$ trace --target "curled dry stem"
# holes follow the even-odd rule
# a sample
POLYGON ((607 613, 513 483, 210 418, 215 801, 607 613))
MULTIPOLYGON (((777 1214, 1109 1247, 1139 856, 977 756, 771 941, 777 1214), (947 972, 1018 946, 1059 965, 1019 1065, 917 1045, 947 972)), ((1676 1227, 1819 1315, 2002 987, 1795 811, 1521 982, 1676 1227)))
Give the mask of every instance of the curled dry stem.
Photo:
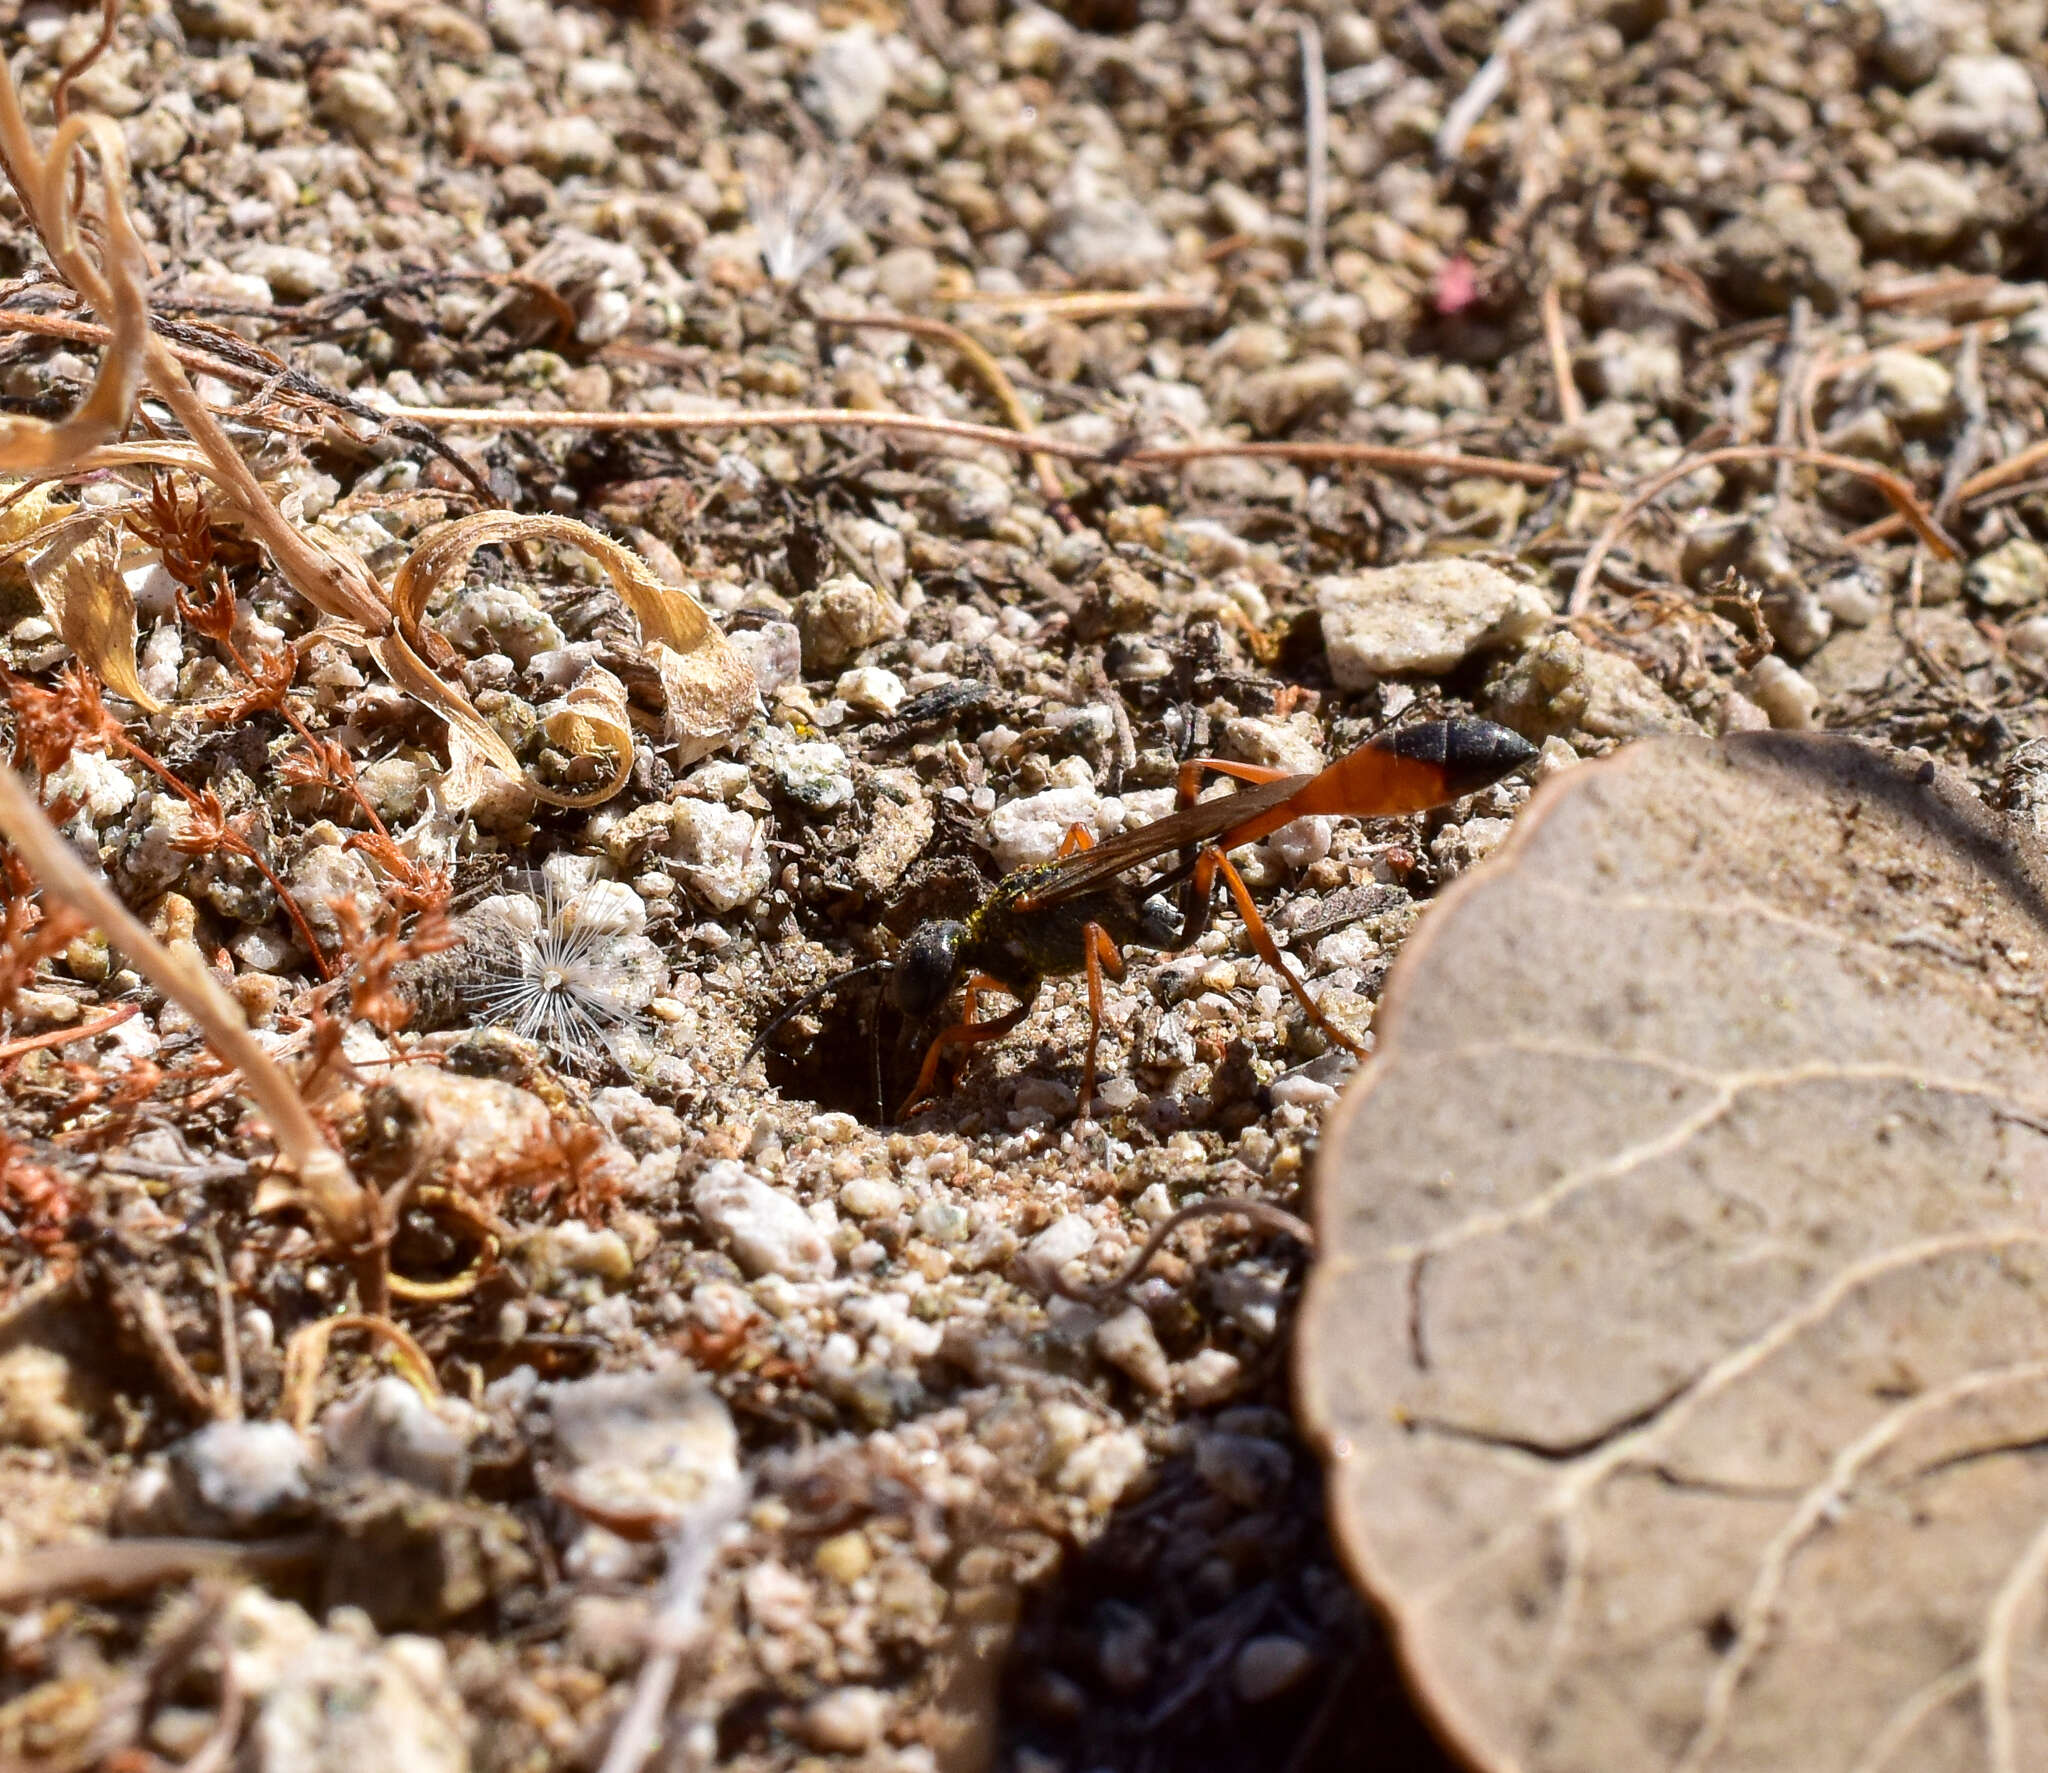
POLYGON ((1116 1277, 1090 1288, 1069 1285, 1055 1275, 1051 1279, 1052 1290, 1067 1298, 1098 1306, 1110 1304, 1123 1295, 1141 1276, 1172 1235, 1183 1225, 1200 1218, 1236 1216, 1267 1232, 1292 1237, 1312 1252, 1317 1244, 1314 1231, 1305 1221, 1271 1201, 1220 1195, 1189 1204, 1162 1221, 1138 1253, 1116 1277))
POLYGON ((27 785, 13 770, 0 765, 0 830, 44 889, 45 895, 85 918, 147 978, 194 1018, 221 1060, 241 1078, 244 1091, 268 1123, 281 1160, 296 1178, 286 1197, 302 1200, 329 1238, 346 1249, 361 1247, 372 1228, 375 1202, 354 1177, 343 1157, 326 1141, 292 1081, 254 1038, 232 998, 204 968, 160 943, 70 849, 44 813, 27 785))
POLYGON ((317 1398, 317 1386, 333 1336, 342 1329, 360 1329, 390 1344, 399 1373, 430 1401, 442 1395, 431 1361, 412 1335, 386 1316, 368 1313, 351 1313, 315 1320, 294 1333, 286 1345, 280 1413, 297 1431, 304 1433, 311 1425, 317 1398))
MULTIPOLYGON (((1028 434, 1035 428, 1033 417, 995 356, 964 330, 933 318, 894 314, 841 316, 820 314, 815 319, 820 326, 902 331, 909 335, 942 343, 955 352, 980 380, 1008 423, 1020 433, 1028 434)), ((1041 494, 1050 506, 1064 506, 1066 495, 1050 457, 1040 451, 1029 458, 1041 494)))

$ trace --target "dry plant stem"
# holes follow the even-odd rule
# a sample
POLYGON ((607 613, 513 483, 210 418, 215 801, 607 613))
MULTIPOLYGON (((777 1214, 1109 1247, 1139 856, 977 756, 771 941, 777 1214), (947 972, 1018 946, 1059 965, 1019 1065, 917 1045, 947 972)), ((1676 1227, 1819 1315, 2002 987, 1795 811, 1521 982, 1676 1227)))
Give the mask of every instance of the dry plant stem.
POLYGON ((1312 1251, 1316 1243, 1314 1231, 1306 1222, 1272 1202, 1225 1196, 1197 1201, 1179 1210, 1158 1226, 1137 1255, 1116 1278, 1089 1288, 1072 1287, 1054 1277, 1053 1290, 1066 1297, 1090 1304, 1106 1304, 1120 1297, 1143 1273, 1174 1232, 1193 1219, 1239 1215, 1264 1230, 1292 1237, 1312 1251))
POLYGON ((0 470, 30 473, 67 466, 84 451, 117 435, 127 425, 136 395, 147 332, 147 311, 141 287, 147 261, 120 200, 127 169, 122 136, 105 118, 73 118, 58 126, 47 153, 39 152, 22 116, 12 79, 0 63, 0 149, 9 177, 60 272, 107 323, 111 335, 90 392, 75 412, 55 425, 32 419, 0 420, 0 470), (69 186, 69 168, 79 147, 89 139, 99 157, 110 284, 81 246, 69 186))
MULTIPOLYGON (((76 343, 104 346, 111 342, 111 330, 103 325, 65 315, 0 309, 0 333, 17 333, 56 338, 76 343)), ((190 347, 174 346, 173 353, 181 364, 192 370, 244 388, 258 388, 271 378, 250 368, 190 347)))
POLYGON ((1210 296, 1140 291, 995 292, 964 291, 942 298, 952 304, 994 314, 1036 314, 1047 318, 1077 321, 1156 314, 1185 315, 1213 315, 1218 303, 1210 296))
POLYGON ((1934 273, 1865 291, 1857 299, 1860 310, 1866 313, 1900 309, 1924 313, 1964 305, 1976 307, 1978 319, 2024 313, 2039 305, 2039 299, 2032 286, 2015 284, 1993 274, 1934 273))
POLYGON ((1328 208, 1328 142, 1329 124, 1326 62, 1321 32, 1314 22, 1304 19, 1298 24, 1304 100, 1305 205, 1305 273, 1313 280, 1322 281, 1326 274, 1326 247, 1328 208))
POLYGON ((57 1029, 0 1044, 0 1064, 4 1064, 31 1051, 57 1047, 96 1037, 127 1021, 139 1012, 140 1004, 132 1002, 120 1005, 105 1015, 78 1027, 57 1029))
POLYGON ((12 769, 0 765, 0 829, 50 897, 86 918, 147 978, 195 1019, 219 1058, 240 1076, 243 1090, 267 1121, 281 1159, 296 1177, 296 1189, 331 1240, 348 1248, 360 1245, 372 1227, 373 1203, 338 1152, 326 1142, 292 1082, 252 1036, 233 1000, 206 969, 168 950, 91 874, 51 824, 25 783, 12 769))
POLYGON ((1558 10, 1558 0, 1528 0, 1499 30, 1494 49, 1463 91, 1446 112, 1434 144, 1435 160, 1440 167, 1455 164, 1462 156, 1469 133, 1506 87, 1516 55, 1549 23, 1553 11, 1558 10))
POLYGON ((169 345, 152 334, 147 336, 146 359, 149 382, 213 465, 213 478, 251 532, 262 542, 288 583, 323 612, 355 623, 374 638, 391 633, 394 620, 370 571, 352 557, 331 553, 311 542, 277 509, 210 409, 198 395, 169 345))
POLYGON ((0 428, 0 468, 30 472, 64 464, 127 426, 142 371, 212 464, 214 476, 253 534, 266 545, 288 582, 323 611, 355 622, 373 637, 390 633, 393 621, 367 568, 315 546, 277 511, 213 414, 198 396, 168 344, 150 332, 145 288, 149 262, 125 208, 126 160, 122 135, 108 119, 87 115, 60 123, 46 152, 39 151, 24 119, 11 75, 0 66, 0 142, 10 174, 57 271, 108 325, 113 334, 92 391, 73 416, 54 427, 20 419, 0 428), (67 181, 76 148, 89 139, 99 156, 102 188, 102 260, 97 263, 81 242, 67 181))
POLYGON ((1585 418, 1584 398, 1577 389, 1558 288, 1553 281, 1545 287, 1541 299, 1541 319, 1553 375, 1560 420, 1567 425, 1576 425, 1585 418))
POLYGON ((745 1481, 734 1476, 700 1497, 670 1543, 667 1571, 650 1625, 650 1648, 635 1683, 633 1694, 613 1733, 599 1773, 638 1773, 658 1745, 661 1727, 685 1655, 703 1628, 703 1594, 725 1530, 738 1518, 750 1492, 745 1481))
POLYGON ((749 429, 839 428, 927 435, 992 446, 1021 454, 1043 454, 1072 461, 1100 462, 1104 453, 1091 446, 1051 439, 1030 437, 998 427, 910 414, 837 408, 748 409, 690 413, 581 411, 544 412, 524 409, 402 407, 393 410, 391 417, 421 424, 496 430, 584 429, 593 431, 722 432, 749 429))
POLYGON ((309 1322, 292 1335, 286 1346, 279 1414, 301 1433, 312 1423, 319 1377, 333 1336, 343 1329, 360 1329, 391 1344, 400 1374, 430 1401, 442 1394, 430 1359, 408 1332, 380 1312, 341 1314, 309 1322))
POLYGON ((51 1545, 0 1560, 0 1607, 9 1610, 64 1595, 113 1596, 134 1593, 217 1568, 228 1571, 273 1571, 309 1561, 320 1549, 320 1536, 311 1534, 246 1542, 177 1538, 138 1538, 51 1545))
POLYGON ((1937 520, 1947 523, 1954 519, 1961 486, 1983 457, 1989 424, 1989 413, 1981 366, 1983 330, 1972 328, 1967 329, 1958 352, 1955 372, 1957 395, 1963 423, 1944 469, 1934 508, 1937 520))
MULTIPOLYGON (((994 355, 961 329, 933 318, 892 315, 863 315, 859 316, 817 316, 817 324, 858 329, 892 330, 943 343, 958 354, 985 386, 1007 422, 1020 433, 1029 434, 1035 427, 1034 419, 994 355)), ((1064 507, 1066 496, 1048 455, 1036 452, 1029 458, 1042 495, 1050 505, 1064 507)))
MULTIPOLYGON (((1782 448, 1814 443, 1810 419, 1811 361, 1806 347, 1812 312, 1810 298, 1795 295, 1788 312, 1786 337, 1780 353, 1780 386, 1772 443, 1782 448)), ((1789 496, 1794 460, 1782 455, 1777 460, 1774 484, 1775 497, 1782 502, 1789 496)))
POLYGON ((461 1273, 446 1280, 428 1282, 413 1279, 388 1270, 385 1283, 392 1297, 410 1303, 445 1303, 471 1295, 499 1257, 502 1227, 489 1214, 454 1189, 436 1185, 416 1186, 402 1203, 387 1194, 385 1205, 386 1217, 394 1221, 404 1205, 445 1219, 474 1239, 476 1251, 461 1273))
POLYGON ((233 1285, 218 1236, 209 1224, 203 1234, 207 1257, 207 1279, 215 1295, 222 1374, 217 1393, 223 1418, 240 1421, 243 1416, 243 1383, 238 1330, 235 1316, 233 1285))
MULTIPOLYGON (((332 979, 334 972, 294 895, 253 843, 226 832, 221 848, 244 856, 256 867, 270 887, 295 928, 322 980, 332 979)), ((145 767, 196 811, 205 804, 194 791, 143 747, 117 730, 107 735, 125 754, 145 767)))
MULTIPOLYGON (((816 408, 737 410, 722 413, 548 412, 516 409, 407 407, 393 415, 424 424, 489 429, 586 429, 595 431, 722 432, 749 429, 847 428, 929 435, 998 447, 1022 455, 1041 454, 1077 463, 1109 466, 1166 467, 1216 457, 1254 457, 1363 466, 1396 473, 1447 472, 1547 486, 1568 471, 1551 465, 1494 457, 1347 442, 1237 442, 1103 450, 1092 446, 959 421, 850 409, 816 408)), ((1598 476, 1580 475, 1579 484, 1595 489, 1607 484, 1598 476)))
POLYGON ((1828 360, 1816 369, 1815 382, 1831 380, 1867 367, 1885 352, 1900 352, 1927 355, 1950 348, 1973 336, 1984 338, 2006 331, 2002 322, 1979 320, 1943 328, 1938 331, 1891 341, 1879 347, 1828 360))
MULTIPOLYGON (((1901 513, 1898 520, 1907 524, 1942 558, 1956 559, 1959 550, 1921 504, 1912 488, 1901 476, 1863 460, 1824 451, 1774 445, 1736 445, 1686 458, 1639 487, 1596 537, 1580 569, 1564 611, 1566 617, 1583 614, 1607 556, 1632 521, 1669 487, 1701 469, 1737 461, 1792 459, 1805 465, 1854 475, 1875 484, 1901 513)), ((1852 546, 1857 538, 1852 535, 1845 543, 1852 546)))
MULTIPOLYGON (((2048 460, 2048 439, 2029 445, 2004 461, 1969 476, 1957 490, 1956 503, 1964 507, 1977 497, 2026 477, 2048 460)), ((1893 539, 1908 526, 1904 515, 1895 515, 1866 526, 1843 538, 1844 545, 1851 547, 1893 539)))
MULTIPOLYGON (((1136 467, 1167 467, 1224 456, 1277 459, 1308 463, 1351 464, 1389 472, 1418 474, 1442 471, 1544 486, 1564 477, 1568 470, 1547 464, 1457 453, 1348 442, 1252 442, 1184 445, 1134 449, 1113 458, 1118 464, 1136 467)), ((1596 488, 1605 484, 1598 476, 1580 475, 1578 484, 1596 488)))
POLYGON ((190 1413, 206 1421, 224 1419, 223 1400, 197 1376, 177 1344, 164 1300, 152 1287, 120 1269, 110 1257, 101 1261, 99 1267, 119 1313, 140 1343, 147 1359, 167 1388, 190 1413))
POLYGON ((62 69, 52 89, 50 101, 54 119, 60 124, 67 119, 69 108, 69 93, 73 84, 101 58, 112 44, 122 0, 102 0, 102 15, 100 29, 93 43, 75 59, 62 69))

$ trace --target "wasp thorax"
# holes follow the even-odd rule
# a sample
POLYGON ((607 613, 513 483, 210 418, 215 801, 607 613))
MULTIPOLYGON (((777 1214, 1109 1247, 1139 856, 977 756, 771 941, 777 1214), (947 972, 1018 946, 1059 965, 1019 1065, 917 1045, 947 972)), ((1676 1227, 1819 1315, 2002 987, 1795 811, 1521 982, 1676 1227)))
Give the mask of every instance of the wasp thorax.
POLYGON ((890 984, 892 1000, 906 1015, 925 1016, 937 1008, 950 992, 957 976, 959 949, 967 927, 955 920, 930 920, 916 927, 900 949, 890 984))

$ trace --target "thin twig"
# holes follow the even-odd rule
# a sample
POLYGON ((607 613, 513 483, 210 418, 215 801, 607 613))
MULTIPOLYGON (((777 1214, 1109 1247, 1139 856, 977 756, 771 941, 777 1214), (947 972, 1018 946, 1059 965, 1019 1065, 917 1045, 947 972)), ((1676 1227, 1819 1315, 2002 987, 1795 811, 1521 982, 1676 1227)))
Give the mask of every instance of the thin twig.
POLYGON ((76 1027, 50 1030, 38 1035, 21 1037, 0 1045, 0 1065, 31 1051, 61 1046, 100 1035, 125 1022, 139 1013, 140 1003, 130 1002, 119 1005, 101 1017, 76 1027))
MULTIPOLYGON (((1008 424, 1021 434, 1030 434, 1036 422, 995 356, 961 329, 934 318, 897 315, 816 315, 813 321, 821 326, 900 331, 912 336, 940 342, 958 354, 986 388, 1008 424)), ((1049 456, 1035 451, 1029 459, 1040 490, 1048 505, 1064 506, 1066 497, 1049 456)))
POLYGON ((0 1560, 0 1609, 17 1610, 28 1604, 66 1595, 111 1596, 135 1593, 218 1568, 231 1571, 271 1571, 310 1561, 321 1550, 321 1536, 310 1534, 275 1539, 240 1542, 184 1538, 134 1538, 49 1545, 0 1560))
MULTIPOLYGON (((1811 326, 1812 304, 1807 295, 1794 295, 1788 311, 1786 335, 1779 354, 1780 386, 1772 439, 1774 444, 1784 449, 1813 441, 1799 425, 1806 406, 1807 372, 1807 336, 1811 326)), ((1774 494, 1781 503, 1789 498, 1794 459, 1780 455, 1774 472, 1774 494)))
POLYGON ((1219 306, 1214 296, 1152 291, 1070 291, 1014 292, 966 290, 943 297, 947 302, 993 314, 1030 314, 1079 322, 1111 317, 1132 317, 1149 314, 1212 315, 1219 306))
POLYGON ((1063 1296, 1090 1304, 1105 1304, 1119 1297, 1138 1279, 1169 1238, 1180 1226, 1199 1218, 1240 1215, 1259 1228, 1294 1238, 1313 1251, 1316 1241, 1312 1228, 1297 1216, 1269 1201, 1229 1196, 1210 1197, 1183 1207, 1160 1224, 1132 1261, 1116 1278, 1089 1288, 1073 1287, 1053 1275, 1051 1286, 1063 1296))
MULTIPOLYGON (((1169 467, 1216 457, 1242 457, 1363 466, 1396 473, 1429 473, 1439 471, 1546 486, 1570 472, 1554 465, 1495 457, 1352 442, 1232 442, 1137 448, 1114 457, 1120 464, 1136 467, 1169 467)), ((1579 484, 1596 489, 1607 484, 1595 475, 1580 475, 1579 484)))
MULTIPOLYGON (((1564 611, 1567 616, 1583 614, 1608 553, 1635 518, 1669 487, 1703 469, 1735 461, 1778 460, 1788 455, 1805 465, 1855 475, 1877 486, 1899 511, 1901 521, 1909 525, 1942 558, 1956 559, 1960 550, 1925 509, 1904 477, 1864 460, 1820 450, 1751 444, 1730 446, 1687 457, 1643 484, 1607 523, 1592 544, 1580 569, 1564 611)), ((1854 544, 1856 537, 1845 538, 1845 546, 1854 544)))
POLYGON ((1956 360, 1955 385, 1963 422, 1943 472, 1941 486, 1933 506, 1938 521, 1953 522, 1960 488, 1981 460, 1986 447, 1990 417, 1981 370, 1981 332, 1973 327, 1966 331, 1956 360))
POLYGON ((219 1240, 212 1226, 202 1228, 208 1258, 209 1275, 216 1302, 222 1371, 219 1393, 221 1404, 220 1414, 227 1420, 241 1420, 244 1414, 242 1373, 238 1328, 235 1317, 233 1288, 219 1240))
POLYGON ((655 1749, 683 1659, 703 1630, 703 1596, 727 1528, 738 1519, 751 1491, 747 1482, 736 1474, 714 1485, 695 1501, 671 1541, 666 1574, 649 1625, 650 1643, 630 1700, 613 1733, 599 1773, 639 1773, 655 1749))
POLYGON ((1576 385, 1570 349, 1565 327, 1560 294, 1556 282, 1545 285, 1540 302, 1541 321, 1552 369, 1560 420, 1567 426, 1577 425, 1585 416, 1584 399, 1576 385))
MULTIPOLYGON (((2027 446, 2005 460, 1971 475, 1957 490, 1957 504, 1965 506, 1981 495, 2026 477, 2048 460, 2048 440, 2041 440, 2027 446)), ((1907 527, 1907 519, 1901 514, 1877 521, 1842 538, 1844 546, 1853 547, 1892 539, 1907 527)))
POLYGON ((1321 32, 1315 22, 1305 19, 1298 23, 1303 86, 1305 175, 1305 273, 1318 283, 1325 278, 1328 199, 1329 116, 1326 62, 1321 32))
POLYGON ((1435 160, 1440 167, 1455 164, 1461 157, 1470 132, 1506 87, 1516 54, 1533 40, 1559 6, 1559 0, 1529 0, 1500 28, 1493 50, 1461 94, 1446 111, 1435 141, 1435 160))
POLYGON ((404 407, 391 409, 386 417, 426 425, 501 430, 581 429, 594 431, 717 432, 750 429, 838 428, 928 435, 993 446, 1023 455, 1044 454, 1068 460, 1092 462, 1104 460, 1103 452, 1092 446, 1027 435, 999 427, 905 413, 840 408, 730 409, 706 412, 541 411, 511 408, 404 407))
MULTIPOLYGON (((1446 472, 1547 486, 1567 471, 1552 465, 1502 458, 1349 442, 1231 442, 1105 450, 1088 445, 955 420, 837 408, 745 409, 688 413, 624 412, 546 412, 524 409, 398 408, 394 416, 425 424, 497 429, 588 429, 598 431, 726 431, 750 429, 846 428, 924 434, 989 445, 1021 455, 1041 453, 1069 461, 1107 466, 1168 467, 1216 457, 1260 457, 1304 462, 1347 463, 1400 473, 1446 472)), ((1580 484, 1595 488, 1606 484, 1595 476, 1580 476, 1580 484)))
POLYGON ((93 42, 81 54, 62 69, 53 85, 50 100, 53 119, 61 125, 68 117, 70 89, 77 80, 101 59, 114 40, 121 0, 103 0, 100 29, 93 42))
POLYGON ((399 1373, 429 1400, 441 1394, 430 1358, 405 1328, 377 1312, 358 1312, 314 1320, 298 1329, 287 1342, 283 1363, 284 1371, 278 1414, 302 1433, 310 1427, 317 1402, 317 1386, 333 1336, 343 1329, 362 1330, 390 1345, 399 1373))
POLYGON ((222 1398, 199 1378, 177 1344, 167 1308, 160 1294, 140 1278, 122 1271, 110 1254, 102 1256, 96 1264, 118 1314, 135 1336, 153 1369, 181 1404, 194 1415, 208 1422, 224 1418, 222 1398))
POLYGON ((2038 285, 2017 285, 1995 275, 1952 272, 1938 272, 1868 289, 1857 296, 1858 307, 1866 313, 1888 310, 1905 310, 1922 313, 1971 306, 1979 319, 2024 313, 2039 305, 2038 285))

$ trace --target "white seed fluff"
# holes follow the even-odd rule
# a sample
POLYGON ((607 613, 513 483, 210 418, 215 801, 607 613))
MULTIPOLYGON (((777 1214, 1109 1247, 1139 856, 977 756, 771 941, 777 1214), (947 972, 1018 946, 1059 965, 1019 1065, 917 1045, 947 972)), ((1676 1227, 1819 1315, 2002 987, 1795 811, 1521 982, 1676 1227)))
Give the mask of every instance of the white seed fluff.
POLYGON ((854 178, 846 171, 809 156, 785 172, 764 163, 745 169, 748 213, 757 235, 763 265, 775 284, 791 286, 861 231, 853 215, 859 207, 854 178))
POLYGON ((520 916, 521 902, 513 899, 504 909, 490 908, 476 919, 467 943, 474 958, 467 991, 474 1012, 485 1022, 502 1025, 573 1060, 588 1060, 609 1048, 611 1036, 633 1013, 626 997, 631 977, 613 956, 614 944, 628 932, 615 918, 604 915, 597 894, 565 899, 550 879, 534 916, 520 916))

